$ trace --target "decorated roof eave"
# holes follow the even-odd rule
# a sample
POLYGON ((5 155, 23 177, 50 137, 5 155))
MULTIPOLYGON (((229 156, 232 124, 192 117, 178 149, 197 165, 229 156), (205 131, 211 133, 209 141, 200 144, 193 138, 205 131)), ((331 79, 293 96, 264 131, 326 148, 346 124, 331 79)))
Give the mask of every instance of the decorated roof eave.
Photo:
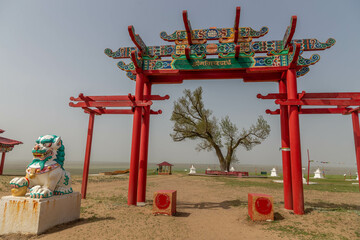
MULTIPOLYGON (((272 41, 260 41, 239 43, 241 53, 248 53, 246 54, 255 53, 264 53, 275 54, 284 50, 283 45, 283 40, 276 40, 272 41)), ((190 46, 190 54, 203 55, 201 54, 209 55, 230 54, 234 54, 236 45, 235 43, 208 43, 206 44, 196 44, 190 46)), ((186 44, 181 44, 179 45, 169 45, 153 46, 147 47, 147 52, 150 54, 143 57, 177 57, 185 54, 185 50, 186 44)), ((321 42, 316 39, 296 39, 291 41, 291 44, 301 43, 301 51, 318 51, 325 50, 333 46, 336 42, 334 38, 329 38, 325 43, 321 42)), ((137 47, 123 47, 114 52, 108 48, 104 51, 107 56, 115 59, 130 58, 131 51, 137 51, 137 47)))
POLYGON ((329 38, 326 43, 322 43, 315 39, 304 39, 294 40, 292 39, 295 32, 297 20, 296 16, 291 17, 290 24, 287 28, 284 35, 283 40, 271 41, 264 41, 252 42, 252 38, 260 37, 267 33, 268 28, 262 28, 262 30, 257 32, 250 28, 239 28, 240 12, 240 7, 237 7, 234 28, 228 28, 231 33, 225 31, 224 28, 215 28, 192 30, 190 22, 188 18, 187 11, 183 11, 183 18, 185 30, 176 31, 170 36, 163 32, 161 34, 163 39, 170 41, 174 41, 177 45, 170 45, 147 47, 139 35, 135 34, 133 26, 128 26, 129 34, 136 47, 125 48, 121 48, 114 52, 110 49, 105 49, 105 54, 115 59, 124 58, 131 58, 132 63, 126 64, 121 61, 117 64, 120 69, 127 71, 127 76, 132 79, 135 79, 135 74, 139 72, 158 70, 193 70, 206 69, 210 70, 219 69, 230 69, 259 68, 273 66, 289 66, 293 68, 297 64, 297 77, 302 76, 309 71, 309 65, 313 64, 319 60, 320 56, 317 54, 312 55, 310 59, 306 59, 300 56, 295 63, 292 59, 293 54, 293 46, 297 45, 297 53, 305 51, 325 50, 335 44, 335 39, 329 38), (219 55, 219 59, 205 59, 207 55, 215 55, 219 55), (207 40, 219 40, 219 43, 206 44, 207 40), (267 53, 268 56, 258 56, 254 57, 255 53, 267 53), (161 57, 169 57, 170 55, 172 59, 161 60, 161 57))
MULTIPOLYGON (((145 59, 141 60, 134 55, 133 62, 126 64, 122 61, 117 64, 120 69, 128 72, 136 70, 136 68, 140 68, 144 71, 153 70, 184 70, 195 71, 200 70, 231 69, 235 70, 240 69, 252 69, 267 67, 284 67, 289 66, 293 58, 294 54, 292 53, 285 55, 262 56, 256 57, 238 57, 240 58, 231 57, 216 59, 189 59, 191 60, 183 59, 155 60, 145 59)), ((320 57, 318 54, 313 54, 309 59, 299 56, 296 64, 299 69, 312 65, 319 61, 320 57)), ((305 73, 304 69, 301 73, 305 73)))
POLYGON ((13 146, 21 144, 24 144, 20 141, 19 141, 3 137, 0 137, 0 144, 3 145, 9 146, 13 146))

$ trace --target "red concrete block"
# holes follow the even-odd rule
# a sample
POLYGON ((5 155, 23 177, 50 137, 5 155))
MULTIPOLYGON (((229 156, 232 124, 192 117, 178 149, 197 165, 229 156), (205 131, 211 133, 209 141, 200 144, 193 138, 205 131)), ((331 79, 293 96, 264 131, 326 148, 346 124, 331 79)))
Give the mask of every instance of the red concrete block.
POLYGON ((153 202, 153 214, 175 215, 176 211, 176 195, 177 191, 175 190, 160 190, 154 193, 153 202))
POLYGON ((249 193, 248 196, 248 213, 250 217, 253 221, 264 221, 269 220, 273 221, 274 219, 273 201, 273 197, 269 195, 263 194, 249 193))

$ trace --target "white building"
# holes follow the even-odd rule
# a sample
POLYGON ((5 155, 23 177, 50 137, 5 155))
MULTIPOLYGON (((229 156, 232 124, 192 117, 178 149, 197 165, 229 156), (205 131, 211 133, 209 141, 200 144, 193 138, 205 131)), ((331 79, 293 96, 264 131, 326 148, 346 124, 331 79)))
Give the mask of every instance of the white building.
POLYGON ((278 177, 277 173, 275 168, 274 167, 271 171, 271 175, 269 176, 274 177, 278 177))
POLYGON ((324 178, 322 173, 319 168, 313 173, 315 174, 314 177, 316 179, 320 179, 324 178))
POLYGON ((196 174, 196 168, 192 165, 190 169, 189 175, 190 174, 196 174))

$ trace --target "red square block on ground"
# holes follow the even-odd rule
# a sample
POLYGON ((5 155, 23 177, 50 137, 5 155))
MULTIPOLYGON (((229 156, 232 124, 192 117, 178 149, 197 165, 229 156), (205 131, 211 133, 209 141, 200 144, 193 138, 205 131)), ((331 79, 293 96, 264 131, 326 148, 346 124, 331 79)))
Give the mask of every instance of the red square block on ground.
POLYGON ((154 193, 153 202, 153 214, 156 214, 175 215, 176 211, 176 195, 177 191, 175 190, 159 190, 154 193))
POLYGON ((250 217, 253 221, 257 221, 274 220, 273 199, 273 197, 269 195, 263 194, 249 193, 248 196, 248 213, 250 217))

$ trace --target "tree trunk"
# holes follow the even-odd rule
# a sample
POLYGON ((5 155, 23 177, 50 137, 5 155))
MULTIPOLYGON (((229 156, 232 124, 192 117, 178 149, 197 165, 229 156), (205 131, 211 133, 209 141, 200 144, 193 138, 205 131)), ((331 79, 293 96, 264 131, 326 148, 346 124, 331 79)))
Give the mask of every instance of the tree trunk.
POLYGON ((229 145, 228 150, 225 160, 226 164, 226 171, 230 171, 230 164, 231 164, 234 151, 234 149, 230 146, 229 145))
POLYGON ((224 162, 220 162, 220 165, 221 171, 226 171, 227 167, 226 165, 228 165, 224 162))
POLYGON ((229 173, 230 169, 230 164, 231 162, 230 161, 226 161, 226 171, 228 171, 229 173))
POLYGON ((226 169, 226 161, 219 146, 214 142, 212 138, 209 138, 208 141, 210 141, 211 144, 215 150, 217 156, 219 160, 221 171, 225 171, 226 169))

